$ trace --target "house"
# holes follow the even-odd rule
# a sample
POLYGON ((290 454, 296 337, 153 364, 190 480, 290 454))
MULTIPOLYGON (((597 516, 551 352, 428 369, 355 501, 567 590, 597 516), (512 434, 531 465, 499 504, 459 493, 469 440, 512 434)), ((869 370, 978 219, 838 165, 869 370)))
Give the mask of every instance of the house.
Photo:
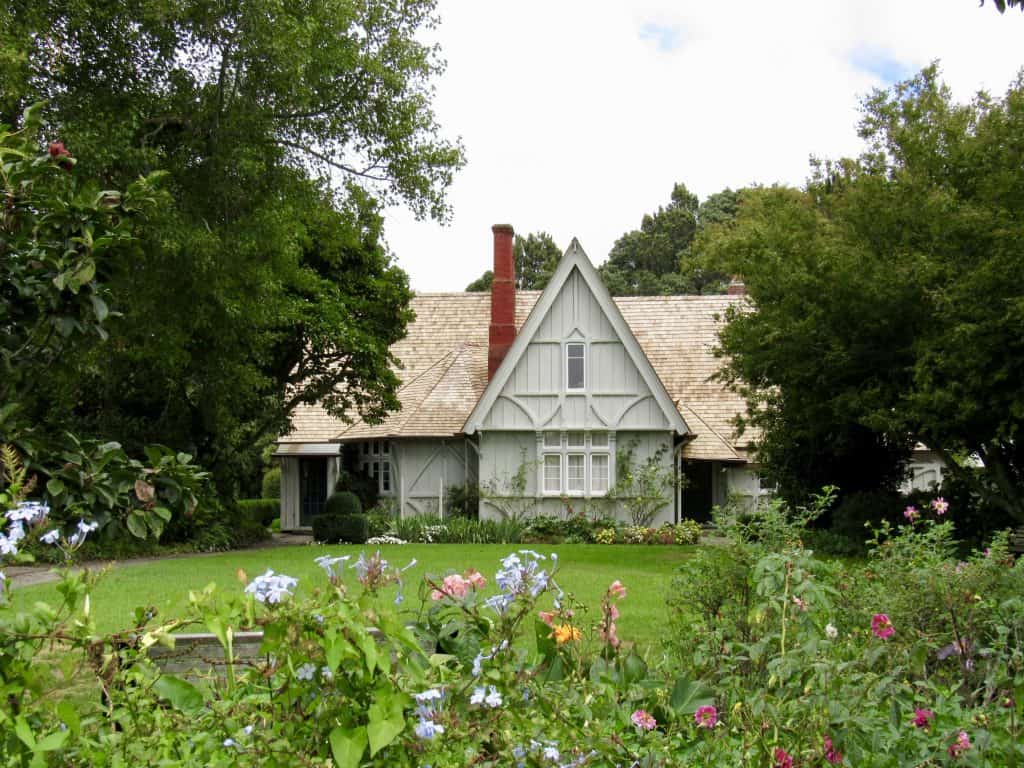
POLYGON ((742 398, 714 378, 721 364, 712 353, 727 309, 746 301, 739 286, 731 286, 730 295, 611 297, 579 243, 574 238, 545 291, 515 291, 512 226, 494 226, 494 278, 491 293, 425 293, 412 299, 416 318, 393 350, 402 363, 401 409, 377 424, 336 419, 317 406, 300 407, 293 418, 293 430, 280 438, 276 454, 282 467, 282 530, 308 529, 342 469, 366 472, 403 515, 445 514, 449 489, 471 483, 481 486, 480 517, 498 517, 527 510, 548 514, 590 508, 608 510, 609 495, 626 472, 619 459, 628 453, 633 466, 653 461, 663 476, 686 479, 671 485, 653 523, 708 519, 711 508, 736 493, 755 500, 768 492, 750 461, 752 433, 737 437, 733 422, 746 409, 742 398))

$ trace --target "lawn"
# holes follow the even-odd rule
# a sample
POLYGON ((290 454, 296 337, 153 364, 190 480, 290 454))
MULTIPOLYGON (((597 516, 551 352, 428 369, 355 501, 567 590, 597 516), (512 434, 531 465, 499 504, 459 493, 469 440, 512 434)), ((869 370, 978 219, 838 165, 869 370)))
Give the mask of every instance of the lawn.
MULTIPOLYGON (((323 573, 313 560, 320 555, 356 554, 373 548, 341 545, 331 546, 316 545, 250 550, 140 564, 129 564, 112 569, 95 589, 90 605, 100 632, 120 630, 130 625, 136 606, 154 606, 162 617, 176 617, 186 615, 189 592, 215 582, 223 590, 241 590, 240 569, 248 580, 269 568, 299 579, 299 592, 327 584, 323 573)), ((612 581, 618 579, 628 588, 628 597, 620 604, 619 637, 636 642, 642 648, 657 652, 657 644, 667 629, 666 599, 676 567, 695 551, 696 547, 620 545, 540 545, 528 547, 545 555, 557 552, 559 560, 558 584, 590 609, 594 623, 600 598, 612 581)), ((406 572, 406 605, 412 613, 419 608, 418 589, 425 575, 475 567, 488 578, 487 594, 492 592, 493 575, 503 557, 523 545, 412 544, 380 546, 383 557, 400 566, 415 558, 418 564, 406 572)), ((25 607, 39 600, 53 602, 58 598, 54 584, 14 589, 15 607, 25 607)), ((355 583, 354 572, 347 577, 355 583)))

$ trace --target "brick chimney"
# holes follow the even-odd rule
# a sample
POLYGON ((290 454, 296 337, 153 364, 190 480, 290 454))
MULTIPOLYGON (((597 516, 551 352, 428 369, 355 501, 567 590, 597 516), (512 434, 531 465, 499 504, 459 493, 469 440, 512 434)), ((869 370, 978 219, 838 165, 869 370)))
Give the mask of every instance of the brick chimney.
POLYGON ((512 226, 507 224, 497 224, 492 227, 494 247, 493 281, 491 291, 491 322, 489 327, 488 380, 490 380, 501 364, 515 337, 515 269, 513 247, 514 230, 512 226))
POLYGON ((746 295, 746 287, 744 282, 740 276, 734 275, 728 285, 727 292, 728 295, 746 295))

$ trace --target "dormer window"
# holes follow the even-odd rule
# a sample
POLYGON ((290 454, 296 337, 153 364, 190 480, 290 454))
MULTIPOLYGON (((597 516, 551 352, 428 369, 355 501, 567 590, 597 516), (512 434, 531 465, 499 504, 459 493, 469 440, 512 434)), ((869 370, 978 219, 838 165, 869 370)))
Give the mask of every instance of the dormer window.
POLYGON ((566 374, 567 390, 581 390, 585 389, 585 345, 582 343, 566 343, 566 374))

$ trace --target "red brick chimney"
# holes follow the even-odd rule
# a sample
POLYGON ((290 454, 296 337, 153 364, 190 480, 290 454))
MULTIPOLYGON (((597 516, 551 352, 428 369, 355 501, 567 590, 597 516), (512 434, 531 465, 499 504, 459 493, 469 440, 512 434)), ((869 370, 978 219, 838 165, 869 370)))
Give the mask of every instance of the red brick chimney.
POLYGON ((742 278, 738 275, 734 275, 728 285, 727 292, 728 295, 746 295, 746 287, 742 278))
POLYGON ((513 247, 514 230, 512 226, 507 224, 497 224, 492 227, 494 247, 493 279, 491 293, 491 322, 489 327, 488 380, 490 380, 501 364, 515 337, 515 269, 513 247))

